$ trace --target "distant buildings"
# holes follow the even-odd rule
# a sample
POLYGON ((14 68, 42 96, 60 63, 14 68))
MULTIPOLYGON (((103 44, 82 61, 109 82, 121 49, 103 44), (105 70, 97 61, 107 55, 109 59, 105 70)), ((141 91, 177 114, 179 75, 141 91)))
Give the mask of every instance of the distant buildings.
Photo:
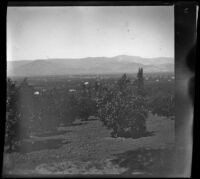
POLYGON ((35 95, 39 95, 40 94, 39 91, 35 91, 34 94, 35 95))

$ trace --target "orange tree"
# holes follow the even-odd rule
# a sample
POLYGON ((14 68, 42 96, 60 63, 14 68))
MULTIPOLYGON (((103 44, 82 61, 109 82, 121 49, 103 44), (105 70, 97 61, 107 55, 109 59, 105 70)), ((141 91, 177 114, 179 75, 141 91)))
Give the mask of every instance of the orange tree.
POLYGON ((147 117, 146 102, 143 96, 136 94, 134 94, 131 85, 130 81, 125 74, 124 74, 117 84, 113 86, 106 86, 101 94, 102 95, 99 95, 97 99, 98 115, 100 119, 103 123, 106 126, 110 129, 114 129, 113 130, 111 134, 114 137, 122 136, 127 137, 134 137, 136 138, 142 136, 146 131, 146 126, 145 122, 147 117))

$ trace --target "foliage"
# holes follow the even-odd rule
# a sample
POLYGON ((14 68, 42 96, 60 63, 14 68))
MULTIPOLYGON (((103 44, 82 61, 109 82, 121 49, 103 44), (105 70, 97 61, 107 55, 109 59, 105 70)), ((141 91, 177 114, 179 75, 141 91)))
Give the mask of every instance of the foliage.
POLYGON ((143 68, 139 68, 137 76, 138 80, 137 78, 138 86, 138 94, 140 95, 144 95, 144 83, 143 72, 143 68))
POLYGON ((63 106, 64 108, 63 116, 64 118, 63 117, 64 124, 72 124, 75 119, 76 119, 78 111, 78 106, 77 95, 72 93, 73 94, 70 94, 66 97, 64 101, 65 105, 63 106))
POLYGON ((147 115, 147 103, 148 105, 148 110, 155 114, 167 116, 174 116, 175 104, 174 98, 173 83, 160 80, 159 84, 154 80, 145 81, 145 89, 144 85, 143 68, 138 70, 137 79, 133 82, 125 74, 118 80, 115 78, 93 79, 87 79, 89 83, 82 83, 81 87, 79 85, 83 78, 74 79, 69 82, 64 79, 60 81, 56 79, 55 81, 48 80, 44 83, 36 82, 35 87, 41 86, 45 91, 40 91, 39 95, 34 95, 35 89, 29 85, 26 78, 20 85, 20 88, 16 88, 15 84, 8 80, 7 87, 8 94, 7 103, 7 136, 6 141, 18 141, 22 138, 28 137, 31 132, 35 133, 55 130, 59 125, 61 123, 68 125, 72 124, 75 119, 79 117, 83 120, 87 120, 89 116, 98 116, 104 125, 113 130, 113 136, 127 136, 136 137, 141 135, 146 131, 145 122, 147 115), (76 89, 72 92, 68 89, 76 89), (8 135, 11 139, 8 140, 8 135))
POLYGON ((5 141, 9 146, 9 150, 11 151, 16 142, 17 142, 20 140, 19 129, 19 123, 20 125, 19 117, 17 109, 18 92, 16 87, 14 83, 9 79, 7 81, 7 91, 6 116, 5 141))
POLYGON ((169 118, 174 119, 175 115, 175 99, 174 82, 169 81, 165 80, 160 80, 159 83, 154 81, 154 82, 152 81, 148 83, 146 83, 145 87, 145 91, 148 103, 148 107, 150 111, 154 114, 156 114, 162 116, 171 117, 169 118))
POLYGON ((109 129, 113 129, 112 135, 117 137, 118 136, 134 137, 138 137, 142 135, 146 132, 146 129, 145 120, 147 116, 147 112, 145 104, 145 99, 141 96, 133 94, 130 81, 127 77, 126 75, 123 75, 121 79, 120 78, 116 86, 112 87, 107 87, 101 95, 97 100, 98 112, 98 114, 104 125, 108 127, 109 129))
POLYGON ((91 86, 89 85, 87 86, 83 84, 82 87, 81 91, 78 97, 78 117, 82 119, 83 120, 88 120, 89 116, 97 114, 96 113, 96 103, 95 98, 92 97, 92 91, 93 93, 91 86))
POLYGON ((153 114, 157 114, 163 116, 169 117, 173 117, 175 114, 175 104, 174 95, 169 94, 165 94, 159 93, 153 97, 149 102, 149 105, 151 110, 153 114))
POLYGON ((76 107, 75 105, 76 101, 74 95, 75 94, 68 94, 64 89, 61 93, 61 91, 55 88, 50 90, 49 90, 44 93, 40 95, 36 96, 34 100, 36 105, 34 112, 34 120, 33 124, 34 126, 33 128, 35 132, 42 131, 52 131, 56 130, 60 123, 63 123, 64 125, 68 125, 72 123, 75 119, 76 111, 76 107))
POLYGON ((20 132, 22 137, 25 138, 29 137, 31 132, 31 127, 33 120, 32 122, 33 114, 34 105, 33 96, 33 90, 32 86, 29 86, 27 79, 26 77, 20 85, 19 84, 18 91, 18 98, 17 107, 18 115, 20 119, 20 132))

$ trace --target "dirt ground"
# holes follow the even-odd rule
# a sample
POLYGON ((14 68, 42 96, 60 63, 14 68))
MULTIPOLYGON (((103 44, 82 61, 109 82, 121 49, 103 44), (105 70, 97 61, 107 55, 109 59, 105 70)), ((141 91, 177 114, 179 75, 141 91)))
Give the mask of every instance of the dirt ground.
POLYGON ((7 175, 13 175, 17 176, 26 175, 32 176, 53 174, 56 175, 66 175, 71 174, 78 175, 87 174, 85 175, 109 174, 141 176, 165 176, 171 174, 171 158, 173 158, 173 148, 175 141, 175 137, 174 120, 171 120, 164 117, 160 117, 149 114, 146 123, 150 135, 136 139, 128 138, 112 138, 110 135, 110 131, 105 128, 99 120, 92 120, 83 122, 77 120, 72 126, 64 127, 60 127, 56 133, 38 137, 32 136, 28 141, 24 141, 21 146, 20 152, 14 152, 10 154, 4 154, 4 173, 7 175))

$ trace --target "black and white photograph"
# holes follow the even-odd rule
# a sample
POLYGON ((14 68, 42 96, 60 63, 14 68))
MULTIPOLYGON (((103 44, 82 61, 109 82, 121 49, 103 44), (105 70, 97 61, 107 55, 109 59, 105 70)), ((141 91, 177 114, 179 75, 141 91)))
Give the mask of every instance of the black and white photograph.
MULTIPOLYGON (((150 177, 167 177, 190 176, 190 167, 185 168, 183 173, 178 173, 176 169, 175 153, 176 137, 175 124, 176 120, 175 95, 175 16, 174 5, 152 6, 143 6, 13 6, 7 7, 6 31, 7 51, 7 84, 5 138, 3 160, 3 173, 7 176, 94 176, 101 176, 150 177)), ((191 164, 190 156, 187 163, 191 164)))

